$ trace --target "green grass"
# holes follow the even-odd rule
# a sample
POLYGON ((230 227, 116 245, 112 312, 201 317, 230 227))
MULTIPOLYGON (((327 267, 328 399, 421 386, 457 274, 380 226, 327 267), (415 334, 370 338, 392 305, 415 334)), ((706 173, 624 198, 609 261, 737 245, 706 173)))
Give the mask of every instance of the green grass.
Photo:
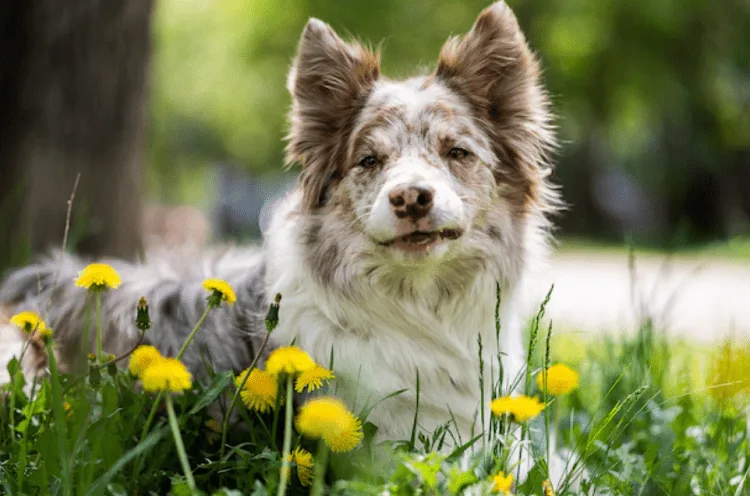
MULTIPOLYGON (((643 243, 634 243, 630 246, 637 249, 640 257, 651 255, 670 255, 677 258, 703 258, 724 259, 728 261, 750 261, 750 236, 736 236, 724 241, 716 241, 700 244, 684 244, 672 249, 667 249, 653 244, 643 243)), ((594 253, 610 254, 626 256, 629 248, 622 243, 609 242, 582 237, 564 237, 559 242, 559 250, 560 254, 594 253)))
MULTIPOLYGON (((544 412, 518 430, 508 418, 494 418, 486 431, 453 451, 437 449, 452 435, 450 425, 433 433, 416 432, 397 447, 373 444, 372 435, 377 427, 364 420, 365 439, 352 453, 330 454, 325 464, 316 465, 316 484, 331 494, 368 495, 491 494, 491 477, 501 472, 517 475, 518 454, 512 451, 509 436, 521 434, 534 465, 527 479, 512 490, 517 495, 541 495, 547 474, 549 444, 554 438, 558 458, 568 452, 568 475, 554 489, 556 495, 747 495, 750 451, 748 440, 746 398, 750 373, 750 350, 738 344, 718 349, 692 347, 689 343, 670 341, 646 322, 633 334, 618 337, 554 332, 540 315, 529 328, 529 374, 519 379, 529 395, 545 400, 534 379, 544 364, 565 363, 580 373, 580 386, 568 395, 545 398, 550 402, 544 412)), ((210 418, 221 416, 234 392, 231 373, 214 373, 173 398, 178 428, 171 431, 166 409, 159 396, 142 392, 138 379, 112 365, 89 364, 88 372, 61 375, 51 366, 49 376, 26 383, 16 360, 8 366, 12 381, 5 386, 0 412, 0 493, 10 495, 110 495, 191 494, 186 477, 188 471, 202 494, 278 494, 283 439, 288 433, 292 448, 303 445, 320 461, 325 453, 316 442, 285 426, 285 409, 277 399, 277 409, 261 414, 239 404, 226 432, 210 418), (174 433, 178 431, 189 469, 181 464, 174 433), (228 435, 225 446, 220 442, 222 434, 228 435), (154 422, 146 422, 153 410, 154 422)), ((292 468, 287 494, 308 494, 292 468)))

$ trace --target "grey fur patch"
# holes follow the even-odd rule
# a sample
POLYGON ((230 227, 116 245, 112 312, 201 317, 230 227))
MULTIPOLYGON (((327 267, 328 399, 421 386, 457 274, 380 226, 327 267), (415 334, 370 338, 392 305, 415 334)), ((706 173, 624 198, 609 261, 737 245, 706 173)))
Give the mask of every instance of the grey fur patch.
MULTIPOLYGON (((156 346, 165 356, 175 356, 206 308, 207 293, 201 284, 205 278, 225 279, 235 290, 237 302, 211 311, 182 359, 194 375, 204 376, 205 369, 202 356, 207 358, 214 369, 240 371, 249 365, 265 334, 264 318, 267 307, 264 285, 265 264, 261 250, 228 248, 197 254, 190 250, 151 253, 144 264, 134 264, 119 260, 100 260, 113 266, 119 273, 123 282, 119 288, 106 291, 102 296, 102 322, 104 351, 119 356, 129 351, 137 342, 140 332, 135 326, 136 305, 141 296, 147 299, 153 327, 146 332, 144 343, 156 346)), ((85 289, 75 286, 74 281, 88 262, 78 257, 54 252, 32 264, 11 272, 0 286, 0 299, 14 311, 32 310, 40 313, 54 332, 60 362, 63 370, 71 370, 81 365, 86 353, 95 351, 95 302, 85 289), (85 346, 83 341, 88 334, 89 345, 85 346), (57 283, 52 286, 58 269, 57 283)))

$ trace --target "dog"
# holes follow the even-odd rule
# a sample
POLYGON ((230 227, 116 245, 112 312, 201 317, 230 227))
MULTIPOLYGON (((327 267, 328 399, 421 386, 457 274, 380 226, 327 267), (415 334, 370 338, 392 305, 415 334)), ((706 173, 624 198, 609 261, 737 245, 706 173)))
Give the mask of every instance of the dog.
MULTIPOLYGON (((418 425, 426 433, 450 422, 465 440, 481 428, 477 416, 485 415, 494 390, 487 378, 482 392, 478 379, 482 362, 485 376, 501 354, 504 378, 514 378, 525 364, 520 300, 524 283, 547 254, 551 239, 551 216, 560 206, 560 195, 551 178, 556 142, 549 98, 541 82, 540 65, 509 6, 498 1, 481 12, 468 34, 446 41, 433 72, 403 80, 392 80, 380 74, 380 55, 359 44, 344 41, 324 22, 311 18, 305 27, 286 83, 292 97, 287 150, 288 162, 302 164, 298 183, 276 208, 262 247, 152 252, 141 264, 106 259, 122 276, 123 286, 103 294, 104 350, 117 355, 128 352, 140 337, 133 323, 136 303, 142 295, 149 301, 153 325, 144 338, 167 355, 175 355, 206 307, 202 279, 215 276, 231 283, 237 294, 237 303, 211 312, 183 358, 194 374, 200 374, 206 356, 216 370, 242 370, 250 364, 265 333, 263 317, 275 294, 282 294, 278 325, 271 337, 272 346, 296 344, 325 366, 333 356, 337 392, 352 408, 377 402, 402 389, 373 409, 368 419, 376 425, 381 440, 409 439, 419 402, 418 425), (497 340, 495 313, 498 286, 501 292, 497 340)), ((55 332, 58 356, 62 369, 73 370, 80 353, 87 294, 71 282, 88 261, 55 253, 9 274, 0 290, 0 300, 16 310, 40 310, 55 332)))

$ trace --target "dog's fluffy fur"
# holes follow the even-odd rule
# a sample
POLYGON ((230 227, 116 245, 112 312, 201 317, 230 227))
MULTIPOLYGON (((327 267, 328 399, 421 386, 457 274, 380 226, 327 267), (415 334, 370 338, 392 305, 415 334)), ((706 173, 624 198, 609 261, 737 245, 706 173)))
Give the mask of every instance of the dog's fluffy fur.
MULTIPOLYGON (((302 163, 300 182, 276 211, 262 250, 227 249, 206 255, 152 254, 143 265, 110 260, 124 280, 121 288, 104 294, 105 350, 118 354, 131 349, 138 335, 133 323, 136 302, 143 295, 149 300, 154 325, 145 338, 168 355, 175 353, 205 308, 204 277, 225 278, 238 292, 238 304, 212 312, 184 358, 195 373, 201 373, 203 352, 217 369, 241 370, 249 364, 263 332, 262 317, 274 294, 283 294, 279 324, 271 339, 277 345, 294 341, 320 363, 327 364, 333 352, 338 392, 353 407, 376 401, 402 388, 407 391, 380 404, 370 416, 385 439, 407 439, 414 417, 416 372, 421 380, 419 423, 427 432, 453 418, 465 440, 475 424, 480 401, 478 336, 484 341, 484 364, 491 364, 502 351, 506 378, 515 374, 524 362, 517 298, 525 277, 546 251, 549 226, 547 216, 557 205, 557 194, 550 183, 548 153, 554 145, 547 97, 540 83, 540 69, 510 9, 500 1, 482 12, 468 35, 446 42, 433 73, 399 82, 381 76, 378 56, 360 45, 343 42, 327 24, 313 18, 305 27, 288 81, 293 100, 288 148, 289 161, 302 163), (497 283, 502 289, 500 341, 496 343, 494 313, 497 283)), ((41 310, 55 332, 61 363, 72 368, 80 347, 86 295, 71 282, 85 263, 74 256, 64 258, 59 284, 52 286, 58 260, 55 255, 11 274, 0 290, 0 301, 11 302, 16 308, 41 310)))

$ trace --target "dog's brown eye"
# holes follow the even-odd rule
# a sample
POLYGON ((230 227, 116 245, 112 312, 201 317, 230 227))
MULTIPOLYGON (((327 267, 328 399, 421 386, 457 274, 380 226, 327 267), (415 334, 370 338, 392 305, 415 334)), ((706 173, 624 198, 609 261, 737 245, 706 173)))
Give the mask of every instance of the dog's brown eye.
POLYGON ((366 157, 362 159, 359 163, 360 167, 370 168, 375 167, 379 162, 379 160, 374 156, 366 156, 366 157))
POLYGON ((466 158, 469 154, 470 153, 466 150, 461 148, 455 147, 450 150, 449 154, 450 158, 458 160, 461 159, 466 158))

